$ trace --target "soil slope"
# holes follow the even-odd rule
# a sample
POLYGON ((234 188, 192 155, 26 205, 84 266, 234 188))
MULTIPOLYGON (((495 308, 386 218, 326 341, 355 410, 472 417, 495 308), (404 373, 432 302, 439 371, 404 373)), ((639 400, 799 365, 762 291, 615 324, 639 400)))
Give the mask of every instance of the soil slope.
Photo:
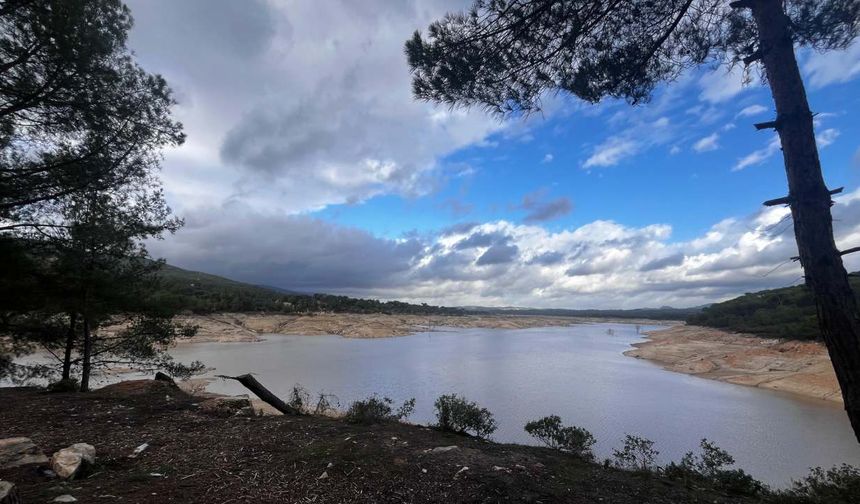
POLYGON ((784 391, 804 396, 842 403, 842 395, 825 346, 819 343, 760 338, 749 335, 724 332, 716 329, 694 326, 676 326, 668 329, 650 332, 648 341, 636 344, 625 355, 651 360, 661 364, 668 370, 731 383, 784 391))
POLYGON ((33 389, 0 389, 0 437, 28 436, 48 454, 77 441, 95 445, 99 461, 87 477, 64 483, 47 477, 34 467, 0 470, 0 479, 10 480, 20 487, 24 502, 47 502, 62 494, 71 494, 81 502, 185 503, 402 502, 527 502, 624 503, 751 502, 708 490, 687 488, 681 483, 588 464, 547 449, 489 443, 404 424, 357 426, 330 418, 273 416, 248 418, 207 416, 195 407, 196 400, 161 382, 130 382, 87 394, 46 394, 33 389), (127 456, 144 441, 151 446, 136 459, 127 456), (459 448, 441 453, 429 452, 433 448, 455 445, 459 448))

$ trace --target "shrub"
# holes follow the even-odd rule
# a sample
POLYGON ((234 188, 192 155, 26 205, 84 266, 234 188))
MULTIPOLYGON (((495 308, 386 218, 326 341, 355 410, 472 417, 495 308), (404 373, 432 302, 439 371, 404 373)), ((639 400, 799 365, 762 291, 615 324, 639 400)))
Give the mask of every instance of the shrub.
POLYGON ((56 382, 51 383, 47 387, 47 391, 52 393, 75 392, 79 391, 80 387, 78 381, 74 379, 68 378, 70 379, 62 379, 56 382))
POLYGON ((345 419, 351 423, 369 424, 404 420, 414 411, 415 399, 413 398, 406 401, 395 411, 392 410, 393 401, 387 397, 379 398, 376 394, 364 400, 359 400, 352 403, 346 412, 345 419))
POLYGON ((463 434, 470 433, 479 438, 486 438, 498 428, 491 412, 485 408, 481 408, 476 404, 454 394, 440 396, 434 403, 437 420, 437 427, 441 430, 463 434))
POLYGON ((292 388, 288 399, 287 404, 298 411, 303 413, 308 412, 310 400, 310 395, 302 385, 298 384, 292 388))
POLYGON ((660 451, 653 449, 654 442, 642 437, 627 434, 625 438, 624 445, 621 450, 613 450, 613 457, 617 466, 623 468, 634 470, 639 470, 645 472, 657 469, 655 460, 660 451))
POLYGON ((734 458, 727 452, 706 439, 700 441, 701 455, 696 455, 692 452, 686 453, 679 463, 670 463, 663 471, 665 476, 675 479, 694 479, 708 481, 711 485, 726 491, 748 495, 757 495, 763 492, 764 485, 740 469, 729 469, 735 462, 734 458))
POLYGON ((524 428, 526 432, 551 448, 570 453, 580 458, 587 460, 593 459, 592 447, 596 442, 592 434, 584 428, 574 426, 564 427, 559 416, 552 415, 527 423, 524 428))
POLYGON ((317 403, 313 411, 313 415, 327 415, 335 413, 339 405, 339 401, 335 395, 331 394, 319 393, 317 403))
POLYGON ((777 502, 836 504, 843 504, 856 503, 860 492, 860 468, 846 464, 826 470, 818 467, 812 469, 809 475, 802 480, 793 483, 793 488, 780 493, 777 502))

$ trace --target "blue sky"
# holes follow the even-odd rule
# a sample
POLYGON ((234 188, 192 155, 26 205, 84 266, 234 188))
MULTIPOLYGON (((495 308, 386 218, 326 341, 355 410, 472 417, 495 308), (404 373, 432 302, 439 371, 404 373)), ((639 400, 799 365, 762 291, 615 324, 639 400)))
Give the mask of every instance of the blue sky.
MULTIPOLYGON (((581 308, 697 305, 726 299, 748 291, 796 284, 802 271, 787 259, 797 253, 786 208, 762 208, 762 201, 787 194, 785 176, 773 132, 756 132, 751 124, 773 119, 772 102, 756 71, 700 68, 657 90, 651 102, 635 107, 612 100, 589 106, 566 96, 546 96, 541 114, 501 120, 478 110, 453 110, 413 100, 403 46, 409 35, 444 14, 468 7, 468 0, 336 1, 324 11, 313 1, 129 0, 136 22, 129 41, 144 68, 164 75, 179 99, 174 113, 184 124, 189 141, 165 154, 162 176, 170 204, 187 223, 177 234, 150 245, 152 252, 176 265, 250 282, 300 290, 451 305, 507 305, 581 308)), ((860 245, 860 42, 846 50, 822 55, 801 50, 799 60, 807 85, 828 185, 846 188, 833 207, 838 245, 860 245)), ((860 257, 848 257, 848 268, 860 270, 860 257)))

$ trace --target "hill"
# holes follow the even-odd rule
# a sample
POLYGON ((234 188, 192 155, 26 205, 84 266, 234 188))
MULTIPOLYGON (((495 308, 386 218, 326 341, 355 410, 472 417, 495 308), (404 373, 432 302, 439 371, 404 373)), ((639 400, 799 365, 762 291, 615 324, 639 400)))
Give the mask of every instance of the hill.
POLYGON ((326 294, 307 294, 244 283, 206 273, 186 270, 165 264, 160 272, 160 291, 158 296, 166 302, 171 303, 180 309, 199 314, 222 312, 268 312, 291 313, 332 312, 359 313, 417 314, 463 314, 463 309, 412 304, 395 301, 384 302, 371 299, 362 299, 326 294))
POLYGON ((682 308, 665 307, 655 308, 626 309, 571 309, 494 307, 487 308, 477 307, 466 307, 465 309, 471 312, 490 314, 511 315, 523 315, 592 318, 627 319, 672 320, 683 320, 702 311, 702 307, 682 308))
MULTIPOLYGON (((770 338, 779 338, 805 340, 814 340, 820 337, 815 305, 812 295, 804 285, 749 293, 731 300, 711 305, 698 313, 688 316, 686 320, 688 324, 712 327, 737 332, 742 332, 770 338)), ((860 298, 860 278, 856 272, 851 275, 851 282, 856 297, 860 298)))

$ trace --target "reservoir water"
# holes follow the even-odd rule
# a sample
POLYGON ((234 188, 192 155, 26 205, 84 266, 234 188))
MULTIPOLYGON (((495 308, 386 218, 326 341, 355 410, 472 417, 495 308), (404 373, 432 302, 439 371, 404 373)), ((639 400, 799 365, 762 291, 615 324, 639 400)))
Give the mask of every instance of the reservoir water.
MULTIPOLYGON (((343 409, 352 401, 376 393, 400 401, 414 397, 418 403, 410 422, 432 423, 434 399, 442 394, 457 392, 493 411, 499 427, 492 439, 503 442, 534 443, 523 430, 525 422, 555 413, 566 422, 590 429, 598 441, 594 451, 601 458, 609 457, 628 432, 654 440, 662 462, 677 460, 705 437, 733 454, 739 466, 770 485, 783 487, 806 474, 811 466, 827 467, 845 462, 860 466, 860 449, 841 406, 820 400, 806 400, 780 393, 718 382, 663 370, 656 364, 621 355, 642 337, 636 326, 623 324, 586 324, 568 327, 515 330, 487 329, 452 329, 384 339, 348 339, 337 336, 297 336, 269 335, 260 343, 203 343, 179 347, 172 353, 180 361, 200 360, 217 369, 209 375, 254 373, 261 382, 284 399, 296 383, 305 387, 312 395, 322 391, 336 395, 343 409)), ((208 390, 238 395, 248 392, 235 382, 216 380, 208 390)))

